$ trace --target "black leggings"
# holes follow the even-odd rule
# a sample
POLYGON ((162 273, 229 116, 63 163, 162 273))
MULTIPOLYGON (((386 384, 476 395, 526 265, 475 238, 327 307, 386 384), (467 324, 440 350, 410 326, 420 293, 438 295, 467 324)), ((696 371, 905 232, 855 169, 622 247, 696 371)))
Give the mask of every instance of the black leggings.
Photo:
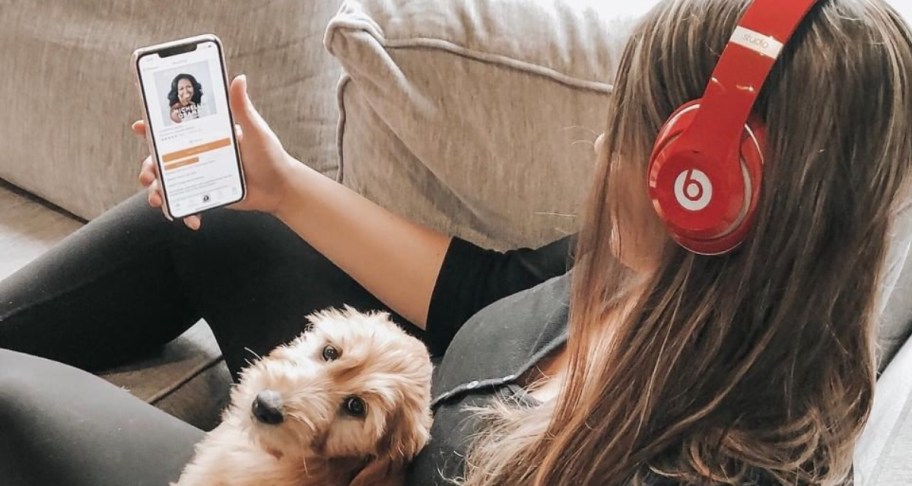
MULTIPOLYGON (((219 210, 207 213, 198 232, 165 220, 159 211, 147 207, 144 194, 138 194, 84 227, 30 265, 0 283, 0 399, 0 485, 160 485, 176 479, 204 432, 157 409, 93 375, 55 361, 92 371, 128 362, 158 349, 203 317, 209 323, 234 377, 252 352, 262 354, 300 333, 306 314, 327 307, 346 304, 362 310, 390 310, 275 218, 264 214, 219 210)), ((393 319, 414 334, 420 331, 393 312, 393 319)))

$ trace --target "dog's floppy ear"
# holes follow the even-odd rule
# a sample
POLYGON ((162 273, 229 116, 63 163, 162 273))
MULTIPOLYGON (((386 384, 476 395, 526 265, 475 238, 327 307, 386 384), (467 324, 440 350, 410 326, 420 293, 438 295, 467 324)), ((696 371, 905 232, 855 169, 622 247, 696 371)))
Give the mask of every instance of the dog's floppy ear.
POLYGON ((357 475, 351 482, 349 486, 400 486, 404 485, 404 474, 405 464, 395 464, 390 457, 384 457, 371 460, 357 475))
POLYGON ((379 442, 377 454, 356 476, 349 486, 398 486, 404 483, 405 469, 410 461, 420 452, 429 439, 429 431, 432 419, 428 410, 424 410, 420 408, 402 407, 397 410, 386 426, 386 432, 379 442))

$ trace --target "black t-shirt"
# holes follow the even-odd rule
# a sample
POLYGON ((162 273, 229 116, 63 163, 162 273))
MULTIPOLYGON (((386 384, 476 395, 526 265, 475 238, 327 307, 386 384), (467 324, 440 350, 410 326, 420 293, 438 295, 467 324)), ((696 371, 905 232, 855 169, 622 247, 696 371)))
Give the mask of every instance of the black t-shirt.
POLYGON ((529 400, 515 380, 566 340, 569 254, 573 246, 573 237, 567 237, 536 250, 524 249, 499 252, 483 249, 454 237, 446 254, 430 303, 425 339, 433 355, 443 356, 436 368, 432 386, 432 409, 435 417, 430 442, 411 465, 406 484, 423 486, 451 484, 446 480, 462 477, 464 455, 477 423, 465 407, 482 406, 496 394, 503 399, 529 400))

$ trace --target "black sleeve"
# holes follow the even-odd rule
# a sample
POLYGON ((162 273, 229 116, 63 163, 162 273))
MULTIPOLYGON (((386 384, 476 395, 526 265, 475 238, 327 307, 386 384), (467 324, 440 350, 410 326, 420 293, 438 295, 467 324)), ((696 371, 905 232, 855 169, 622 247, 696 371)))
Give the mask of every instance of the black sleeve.
POLYGON ((432 354, 439 355, 443 353, 458 330, 473 314, 495 301, 507 296, 535 286, 549 279, 566 273, 572 263, 571 253, 575 244, 575 235, 570 235, 537 249, 524 248, 502 252, 484 249, 454 236, 447 251, 434 288, 429 306, 425 338, 432 354))

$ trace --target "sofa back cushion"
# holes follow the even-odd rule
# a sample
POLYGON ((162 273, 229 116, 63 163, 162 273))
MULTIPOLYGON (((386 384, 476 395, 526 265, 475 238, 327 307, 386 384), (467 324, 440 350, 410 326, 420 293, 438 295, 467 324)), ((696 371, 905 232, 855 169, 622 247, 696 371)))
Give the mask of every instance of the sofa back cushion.
POLYGON ((622 45, 634 18, 646 11, 653 0, 622 8, 613 2, 528 1, 524 0, 442 2, 434 0, 348 0, 329 26, 324 43, 346 69, 338 92, 341 111, 339 142, 342 182, 382 205, 437 228, 488 246, 499 248, 541 244, 575 230, 580 202, 590 185, 593 171, 593 142, 606 123, 607 98, 622 45))

